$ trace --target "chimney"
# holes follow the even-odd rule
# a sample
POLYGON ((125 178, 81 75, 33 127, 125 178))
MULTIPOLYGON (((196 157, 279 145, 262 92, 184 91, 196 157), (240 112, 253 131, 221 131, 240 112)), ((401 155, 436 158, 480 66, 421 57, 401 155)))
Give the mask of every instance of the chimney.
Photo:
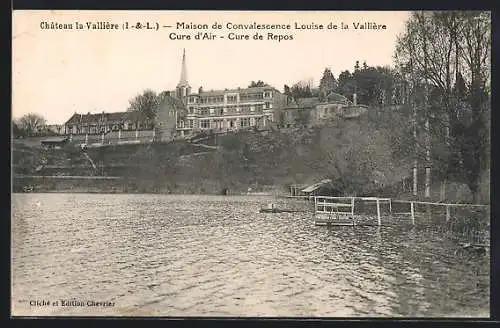
POLYGON ((357 105, 357 95, 355 92, 353 95, 353 105, 357 105))
POLYGON ((198 90, 198 94, 201 94, 203 91, 203 89, 201 85, 198 90))

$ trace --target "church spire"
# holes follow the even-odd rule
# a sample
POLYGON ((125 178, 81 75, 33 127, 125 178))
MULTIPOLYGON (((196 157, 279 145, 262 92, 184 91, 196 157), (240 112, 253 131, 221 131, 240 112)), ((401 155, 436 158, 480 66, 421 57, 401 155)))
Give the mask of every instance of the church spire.
POLYGON ((185 49, 183 49, 182 65, 181 70, 181 74, 179 82, 177 86, 179 87, 182 86, 189 86, 187 79, 187 71, 185 55, 185 49))
POLYGON ((181 74, 179 82, 177 85, 176 90, 177 97, 184 100, 190 94, 191 88, 187 80, 187 69, 185 55, 185 48, 183 51, 181 74))

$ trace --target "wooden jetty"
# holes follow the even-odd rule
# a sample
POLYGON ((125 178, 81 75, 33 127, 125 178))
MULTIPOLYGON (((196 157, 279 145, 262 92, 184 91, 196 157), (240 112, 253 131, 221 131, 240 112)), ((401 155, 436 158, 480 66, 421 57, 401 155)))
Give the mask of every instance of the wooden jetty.
POLYGON ((314 196, 314 219, 315 225, 330 226, 375 226, 399 224, 405 222, 415 225, 417 220, 422 220, 431 215, 416 211, 416 205, 423 205, 444 207, 445 217, 446 222, 450 221, 451 211, 454 207, 473 207, 488 208, 490 205, 476 204, 461 204, 441 203, 407 200, 394 200, 390 198, 343 196, 345 197, 314 196), (376 207, 376 214, 355 213, 356 204, 360 204, 375 203, 376 207), (393 205, 398 204, 408 207, 408 211, 400 212, 393 211, 393 205), (384 214, 381 207, 384 207, 384 214))

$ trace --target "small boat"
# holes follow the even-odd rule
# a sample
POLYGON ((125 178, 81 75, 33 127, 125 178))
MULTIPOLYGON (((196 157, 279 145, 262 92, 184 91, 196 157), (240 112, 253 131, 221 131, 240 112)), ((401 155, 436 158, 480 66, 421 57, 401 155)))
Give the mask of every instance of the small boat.
POLYGON ((275 204, 268 204, 268 207, 266 208, 261 208, 259 212, 262 213, 292 213, 301 212, 297 210, 285 209, 280 209, 275 207, 275 204))
POLYGON ((32 188, 34 187, 30 185, 28 186, 24 186, 23 188, 23 192, 32 192, 34 188, 32 188))
POLYGON ((292 213, 301 212, 297 210, 284 209, 272 208, 273 209, 265 208, 261 208, 260 211, 260 213, 292 213))

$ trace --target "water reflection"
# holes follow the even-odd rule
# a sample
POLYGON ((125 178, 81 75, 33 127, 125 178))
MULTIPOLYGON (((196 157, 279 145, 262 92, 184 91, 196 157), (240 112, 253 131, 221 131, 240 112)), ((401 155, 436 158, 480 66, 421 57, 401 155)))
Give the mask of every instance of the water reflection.
POLYGON ((411 227, 316 227, 309 216, 301 213, 266 214, 257 211, 269 201, 265 198, 198 196, 65 194, 15 194, 13 200, 12 234, 13 246, 13 275, 12 304, 15 314, 96 315, 248 316, 427 316, 488 315, 489 285, 489 259, 482 257, 465 257, 453 253, 457 246, 452 241, 411 227), (22 300, 43 299, 90 299, 116 302, 114 308, 68 307, 35 308, 27 306, 22 300))

